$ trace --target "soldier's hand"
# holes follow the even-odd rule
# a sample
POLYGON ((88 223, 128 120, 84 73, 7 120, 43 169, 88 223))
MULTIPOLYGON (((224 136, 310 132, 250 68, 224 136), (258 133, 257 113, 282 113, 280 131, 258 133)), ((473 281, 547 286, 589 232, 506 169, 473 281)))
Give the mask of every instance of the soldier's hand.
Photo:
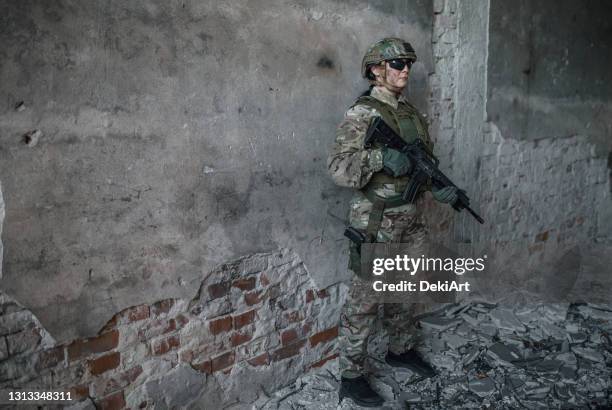
POLYGON ((407 156, 400 152, 396 150, 389 148, 385 147, 382 149, 383 159, 383 168, 386 173, 394 177, 397 177, 409 174, 412 170, 412 164, 410 160, 407 156))
POLYGON ((458 198, 458 191, 457 187, 453 186, 449 186, 439 189, 433 188, 432 192, 433 196, 438 202, 445 203, 452 205, 455 203, 458 198))

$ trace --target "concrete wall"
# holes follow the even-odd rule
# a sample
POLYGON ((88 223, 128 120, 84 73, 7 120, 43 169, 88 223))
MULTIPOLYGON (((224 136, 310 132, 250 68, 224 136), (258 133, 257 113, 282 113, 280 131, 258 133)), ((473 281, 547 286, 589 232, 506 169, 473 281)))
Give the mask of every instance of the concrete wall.
MULTIPOLYGON (((489 253, 491 286, 500 298, 508 294, 508 284, 529 282, 531 289, 565 281, 584 285, 571 290, 574 300, 599 301, 609 299, 612 226, 609 162, 600 152, 603 133, 580 131, 568 138, 566 117, 556 109, 548 114, 560 127, 529 135, 504 131, 503 117, 495 118, 491 78, 503 68, 493 63, 508 50, 496 47, 494 16, 501 16, 498 2, 435 2, 276 2, 220 5, 189 2, 122 4, 20 2, 16 4, 0 3, 0 95, 0 172, 7 216, 2 238, 6 249, 0 300, 0 387, 71 388, 84 401, 77 406, 198 406, 201 397, 217 405, 250 403, 301 373, 334 357, 337 320, 346 289, 333 284, 344 276, 345 241, 340 235, 349 191, 333 187, 323 167, 327 149, 343 110, 365 85, 356 75, 362 51, 372 39, 392 34, 412 39, 420 59, 411 78, 412 98, 428 112, 443 170, 467 190, 487 224, 480 226, 468 216, 427 201, 428 215, 434 236, 463 255, 489 253), (293 252, 251 254, 258 250, 292 246, 293 252), (264 388, 243 389, 255 379, 264 388)), ((570 89, 561 87, 547 99, 560 98, 570 106, 584 105, 581 97, 558 97, 570 89)), ((580 120, 595 123, 598 113, 585 110, 580 120)), ((571 67, 588 76, 590 67, 572 62, 571 67)))
POLYGON ((612 12, 612 4, 604 0, 591 1, 586 8, 583 3, 568 0, 556 1, 548 0, 536 2, 525 0, 510 3, 498 0, 491 0, 489 27, 489 55, 487 75, 487 117, 497 124, 504 138, 525 139, 531 140, 579 135, 588 135, 592 143, 596 144, 599 156, 606 156, 612 149, 610 134, 612 130, 612 85, 609 80, 609 69, 612 65, 612 23, 609 17, 612 12))
POLYGON ((428 74, 431 70, 431 1, 340 2, 332 1, 303 2, 282 0, 246 2, 154 1, 137 2, 49 1, 0 2, 0 177, 4 183, 7 217, 4 235, 5 267, 1 288, 33 312, 59 341, 94 334, 113 314, 129 306, 167 298, 192 298, 204 274, 219 264, 252 253, 287 247, 295 249, 320 288, 346 277, 346 244, 341 235, 350 192, 335 187, 325 172, 326 152, 344 110, 367 85, 359 76, 359 63, 367 45, 382 36, 397 35, 411 40, 419 56, 411 81, 411 96, 420 107, 427 108, 428 74))
POLYGON ((609 116, 600 114, 610 109, 610 92, 597 86, 599 80, 612 66, 609 56, 610 33, 601 17, 606 7, 601 3, 591 11, 594 23, 575 7, 564 7, 528 2, 532 19, 523 20, 523 11, 503 2, 492 1, 482 4, 459 2, 456 69, 457 75, 454 120, 456 133, 452 151, 452 173, 470 189, 486 222, 484 226, 477 226, 466 213, 453 220, 453 234, 457 245, 463 252, 489 256, 489 273, 479 282, 492 299, 506 297, 514 291, 534 292, 533 297, 556 300, 564 298, 611 302, 610 297, 597 289, 609 287, 612 235, 610 175, 606 156, 610 148, 609 116), (538 50, 547 46, 554 47, 542 55, 534 54, 527 60, 537 72, 515 73, 518 68, 524 69, 525 50, 538 50), (549 57, 557 51, 579 49, 563 61, 564 69, 554 65, 560 62, 549 57), (591 42, 594 31, 601 41, 596 42, 597 50, 585 51, 580 48, 591 42), (533 30, 532 36, 522 36, 512 30, 533 30), (550 109, 542 110, 538 102, 545 101, 550 109), (517 81, 528 76, 538 80, 517 81))

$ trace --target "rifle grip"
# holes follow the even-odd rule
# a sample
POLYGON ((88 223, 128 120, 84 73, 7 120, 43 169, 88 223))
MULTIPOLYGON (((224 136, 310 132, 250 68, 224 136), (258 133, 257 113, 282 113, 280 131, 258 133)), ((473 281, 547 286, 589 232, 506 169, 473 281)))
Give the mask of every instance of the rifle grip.
POLYGON ((427 175, 423 172, 415 172, 402 195, 402 199, 410 203, 414 203, 421 187, 427 179, 427 175))

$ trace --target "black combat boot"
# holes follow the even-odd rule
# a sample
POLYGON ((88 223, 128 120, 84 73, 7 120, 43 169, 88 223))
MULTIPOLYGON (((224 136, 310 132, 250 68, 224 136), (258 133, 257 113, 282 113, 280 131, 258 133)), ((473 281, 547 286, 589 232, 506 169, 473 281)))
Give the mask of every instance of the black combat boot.
POLYGON ((355 378, 348 378, 342 377, 339 395, 340 402, 345 398, 349 398, 355 402, 355 404, 365 407, 379 407, 385 402, 370 386, 368 382, 364 376, 360 376, 355 378))
POLYGON ((397 355, 389 351, 385 359, 388 364, 393 367, 397 367, 406 368, 426 378, 432 377, 436 374, 433 368, 421 358, 421 356, 414 350, 412 349, 404 353, 397 355))

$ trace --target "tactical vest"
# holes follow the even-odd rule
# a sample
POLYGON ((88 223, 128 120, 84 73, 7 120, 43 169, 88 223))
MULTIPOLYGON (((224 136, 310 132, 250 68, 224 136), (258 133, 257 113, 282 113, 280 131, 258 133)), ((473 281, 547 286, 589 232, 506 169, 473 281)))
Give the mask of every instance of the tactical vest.
MULTIPOLYGON (((427 130, 427 126, 415 107, 406 102, 399 102, 397 109, 373 97, 366 95, 359 98, 354 105, 363 104, 375 109, 379 112, 383 120, 399 135, 408 143, 413 142, 416 138, 420 138, 433 155, 433 144, 427 130)), ((362 190, 366 197, 374 204, 370 214, 366 234, 375 241, 385 209, 403 205, 407 202, 402 200, 401 195, 410 180, 410 176, 392 177, 381 171, 374 174, 369 182, 362 190), (397 195, 390 198, 383 198, 375 194, 375 189, 380 188, 386 184, 393 184, 397 195)))
POLYGON ((427 131, 427 127, 422 118, 415 107, 407 102, 399 102, 397 110, 385 103, 371 96, 362 96, 356 101, 355 105, 361 104, 366 105, 377 110, 381 115, 384 121, 393 128, 396 133, 409 143, 418 137, 422 139, 432 150, 433 145, 427 131))

